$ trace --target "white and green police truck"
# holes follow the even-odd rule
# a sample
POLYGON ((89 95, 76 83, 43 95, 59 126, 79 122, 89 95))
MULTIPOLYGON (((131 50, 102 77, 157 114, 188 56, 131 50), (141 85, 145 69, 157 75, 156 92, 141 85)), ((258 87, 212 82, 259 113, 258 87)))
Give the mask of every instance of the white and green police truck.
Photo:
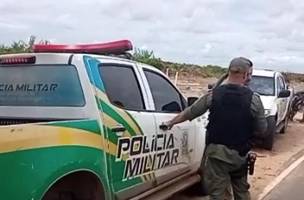
POLYGON ((177 125, 171 130, 164 131, 160 127, 162 123, 171 119, 187 107, 189 102, 161 71, 151 66, 120 57, 133 47, 128 40, 107 43, 84 45, 34 45, 33 53, 0 55, 0 198, 10 200, 65 200, 69 199, 86 200, 163 199, 200 181, 198 172, 205 146, 205 127, 206 119, 200 118, 177 125))

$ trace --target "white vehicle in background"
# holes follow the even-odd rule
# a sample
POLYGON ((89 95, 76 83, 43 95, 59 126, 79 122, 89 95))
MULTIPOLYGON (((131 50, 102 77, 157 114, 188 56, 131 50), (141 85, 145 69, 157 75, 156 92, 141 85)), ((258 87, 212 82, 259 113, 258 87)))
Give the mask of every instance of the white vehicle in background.
POLYGON ((282 73, 276 71, 264 70, 253 70, 253 74, 252 79, 249 86, 253 91, 259 94, 265 109, 265 113, 268 123, 268 136, 263 142, 263 147, 266 149, 271 150, 273 146, 273 141, 275 133, 285 133, 288 125, 288 115, 293 91, 289 88, 286 80, 282 73))

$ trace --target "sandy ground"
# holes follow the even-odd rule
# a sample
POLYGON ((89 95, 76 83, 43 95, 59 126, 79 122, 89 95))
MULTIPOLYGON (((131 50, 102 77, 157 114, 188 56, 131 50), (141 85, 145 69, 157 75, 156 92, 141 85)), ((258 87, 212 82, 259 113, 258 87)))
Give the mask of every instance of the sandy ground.
MULTIPOLYGON (((288 131, 284 134, 280 134, 276 135, 275 140, 273 151, 269 151, 257 149, 254 150, 258 153, 258 158, 256 162, 256 170, 254 176, 250 177, 251 189, 252 198, 256 200, 258 196, 269 183, 277 176, 289 165, 301 155, 303 155, 304 151, 304 124, 297 122, 293 122, 289 124, 288 131)), ((296 117, 299 118, 299 116, 296 117)))

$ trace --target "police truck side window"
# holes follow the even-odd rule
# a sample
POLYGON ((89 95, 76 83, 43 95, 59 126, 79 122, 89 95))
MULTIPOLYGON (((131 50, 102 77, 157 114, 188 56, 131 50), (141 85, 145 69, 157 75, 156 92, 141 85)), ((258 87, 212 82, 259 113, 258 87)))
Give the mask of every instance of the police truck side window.
POLYGON ((107 94, 112 104, 125 109, 132 110, 141 110, 145 109, 142 96, 139 85, 132 67, 124 65, 113 65, 103 64, 99 66, 99 71, 107 94))
POLYGON ((181 96, 179 92, 168 82, 169 81, 159 74, 156 73, 149 70, 144 70, 144 72, 147 78, 152 94, 155 106, 155 110, 157 111, 164 112, 180 112, 183 108, 181 100, 181 96))

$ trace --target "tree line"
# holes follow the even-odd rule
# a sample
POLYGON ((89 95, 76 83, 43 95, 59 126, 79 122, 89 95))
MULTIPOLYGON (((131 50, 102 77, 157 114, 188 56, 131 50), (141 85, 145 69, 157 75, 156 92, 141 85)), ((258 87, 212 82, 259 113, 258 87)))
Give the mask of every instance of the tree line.
MULTIPOLYGON (((151 65, 163 71, 170 68, 170 71, 176 72, 176 71, 188 73, 194 72, 205 77, 219 76, 224 73, 225 73, 226 69, 219 66, 211 65, 202 66, 182 63, 184 64, 165 61, 160 58, 156 57, 153 51, 143 49, 135 48, 132 55, 132 59, 139 62, 151 65)), ((32 52, 32 47, 37 41, 35 36, 30 36, 28 41, 21 40, 12 42, 11 44, 0 44, 0 54, 24 53, 32 52)), ((47 40, 42 40, 37 43, 49 44, 50 42, 47 40)))

